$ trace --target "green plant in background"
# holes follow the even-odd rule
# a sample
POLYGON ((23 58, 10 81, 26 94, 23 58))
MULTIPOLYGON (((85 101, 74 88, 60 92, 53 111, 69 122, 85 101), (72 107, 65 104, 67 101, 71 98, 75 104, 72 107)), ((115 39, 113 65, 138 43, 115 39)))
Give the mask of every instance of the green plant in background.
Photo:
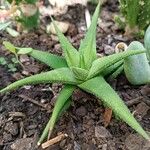
POLYGON ((8 70, 8 71, 12 72, 16 72, 17 70, 16 66, 18 63, 17 59, 13 57, 11 58, 11 62, 8 62, 4 57, 0 57, 0 65, 5 66, 8 70))
POLYGON ((7 63, 7 62, 4 57, 0 57, 0 65, 6 65, 7 63))
POLYGON ((150 1, 148 0, 119 0, 120 4, 121 11, 126 20, 127 25, 126 32, 130 32, 134 33, 135 31, 138 32, 140 30, 144 30, 149 26, 150 22, 150 14, 149 16, 150 8, 150 1))
POLYGON ((10 4, 10 10, 8 10, 8 15, 12 15, 12 14, 16 13, 17 10, 20 13, 18 14, 17 12, 17 15, 15 14, 15 20, 20 23, 21 23, 21 24, 24 28, 29 30, 37 27, 38 26, 39 18, 39 10, 37 5, 37 1, 39 0, 7 0, 10 4))
MULTIPOLYGON (((50 137, 55 124, 59 116, 70 106, 71 100, 70 98, 73 92, 77 88, 79 88, 98 97, 101 100, 109 107, 113 110, 113 112, 123 120, 145 138, 145 139, 150 140, 150 138, 140 125, 135 119, 127 107, 118 95, 105 80, 104 77, 107 77, 111 72, 115 70, 122 65, 124 59, 132 55, 140 54, 146 52, 143 50, 132 50, 123 52, 100 58, 97 58, 96 51, 96 30, 97 22, 99 14, 100 6, 100 2, 97 7, 93 16, 91 25, 83 41, 82 41, 78 51, 77 51, 60 31, 53 21, 62 49, 63 49, 64 57, 57 56, 52 54, 32 49, 28 54, 33 57, 50 66, 53 70, 43 73, 31 76, 13 83, 8 86, 0 91, 0 93, 5 93, 25 85, 31 84, 48 83, 58 82, 64 84, 64 86, 60 93, 58 97, 51 117, 49 121, 38 142, 39 146, 47 136, 50 137)), ((17 53, 21 54, 26 48, 15 47, 17 53)))

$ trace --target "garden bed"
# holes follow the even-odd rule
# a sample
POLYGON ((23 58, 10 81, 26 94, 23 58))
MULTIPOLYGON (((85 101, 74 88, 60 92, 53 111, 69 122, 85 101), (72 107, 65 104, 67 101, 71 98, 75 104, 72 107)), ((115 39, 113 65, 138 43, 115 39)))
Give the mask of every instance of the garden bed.
MULTIPOLYGON (((104 127, 104 117, 103 117, 105 109, 103 105, 98 103, 98 99, 93 96, 78 90, 77 89, 72 98, 72 104, 68 111, 60 118, 55 127, 52 137, 54 137, 61 133, 65 133, 69 136, 60 142, 48 148, 50 150, 57 150, 61 149, 68 150, 96 150, 100 149, 105 150, 149 150, 146 141, 142 138, 123 122, 119 120, 118 121, 114 115, 107 128, 104 127)), ((43 85, 29 86, 25 86, 20 89, 4 95, 0 95, 0 149, 5 150, 9 150, 13 148, 16 150, 39 150, 36 145, 39 137, 48 121, 54 105, 57 96, 62 87, 62 84, 41 84, 43 85)), ((127 80, 123 74, 113 81, 108 81, 121 97, 127 104, 134 115, 146 131, 150 131, 150 88, 148 85, 142 86, 132 86, 127 80)), ((119 42, 126 42, 127 44, 134 39, 132 39, 123 35, 123 31, 119 30, 114 21, 113 16, 118 13, 118 3, 112 0, 108 2, 102 7, 99 24, 97 28, 97 52, 106 55, 113 54, 115 45, 119 42)), ((55 36, 46 34, 41 28, 36 31, 33 31, 29 33, 22 33, 18 38, 13 38, 8 34, 4 32, 0 32, 0 57, 4 57, 9 64, 13 55, 7 52, 2 45, 2 41, 9 41, 17 46, 26 47, 32 47, 32 48, 51 52, 55 54, 61 55, 62 52, 58 41, 55 36)), ((20 59, 24 65, 24 69, 17 65, 17 71, 14 73, 8 70, 8 65, 0 66, 0 88, 4 87, 15 81, 27 76, 49 70, 50 68, 27 56, 21 56, 20 59)), ((84 8, 80 6, 75 7, 70 7, 67 14, 56 18, 68 22, 73 23, 65 35, 71 39, 71 41, 75 47, 79 47, 80 41, 83 37, 85 33, 85 29, 84 8), (77 11, 80 16, 76 15, 77 11)), ((94 7, 89 6, 89 9, 93 12, 94 7)))

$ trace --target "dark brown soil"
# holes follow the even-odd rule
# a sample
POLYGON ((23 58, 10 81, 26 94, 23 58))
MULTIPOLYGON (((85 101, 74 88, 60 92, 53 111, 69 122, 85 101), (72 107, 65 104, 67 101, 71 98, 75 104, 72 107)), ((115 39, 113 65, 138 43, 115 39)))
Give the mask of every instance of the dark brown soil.
MULTIPOLYGON (((59 143, 48 148, 48 150, 57 150, 61 149, 66 150, 130 150, 132 146, 134 150, 144 150, 143 143, 143 139, 138 138, 134 142, 134 136, 139 137, 133 130, 114 116, 113 117, 108 127, 105 129, 103 121, 104 108, 94 96, 85 93, 81 91, 77 90, 72 97, 72 105, 69 109, 60 119, 55 127, 52 137, 54 137, 61 132, 66 133, 70 136, 59 143)), ((0 95, 0 150, 11 150, 14 145, 17 147, 16 150, 32 150, 41 149, 36 147, 37 140, 49 119, 49 117, 53 108, 55 101, 57 95, 61 89, 62 85, 58 84, 49 84, 43 85, 23 87, 8 94, 0 95), (30 101, 23 98, 23 96, 36 101, 44 107, 36 105, 30 101)), ((131 104, 129 108, 132 112, 136 111, 135 116, 144 128, 146 130, 150 132, 150 88, 148 85, 144 86, 131 86, 126 79, 123 74, 115 80, 109 82, 125 102, 130 102, 137 98, 141 97, 139 102, 131 104)), ((123 36, 123 32, 116 26, 113 20, 113 15, 118 13, 118 4, 113 0, 105 4, 102 9, 101 16, 102 21, 97 28, 97 48, 98 52, 108 55, 113 53, 114 46, 121 41, 130 42, 131 39, 123 36)), ((16 46, 29 47, 46 51, 61 55, 62 51, 56 38, 46 34, 43 30, 38 30, 27 34, 23 34, 17 38, 13 38, 4 32, 0 32, 0 56, 5 57, 9 62, 12 55, 5 51, 1 43, 5 40, 12 41, 16 46)), ((48 67, 27 56, 22 56, 20 59, 25 67, 24 69, 17 65, 17 72, 15 73, 9 72, 7 66, 0 66, 0 88, 7 86, 14 81, 40 72, 50 70, 48 67)), ((83 38, 84 33, 85 25, 85 21, 83 17, 80 17, 76 22, 72 21, 73 25, 66 34, 71 40, 74 46, 78 47, 81 39, 83 38)), ((65 16, 59 18, 62 19, 76 14, 77 9, 71 7, 68 14, 65 16)), ((82 8, 80 14, 84 15, 84 8, 82 8)), ((90 6, 90 11, 94 8, 90 6)))

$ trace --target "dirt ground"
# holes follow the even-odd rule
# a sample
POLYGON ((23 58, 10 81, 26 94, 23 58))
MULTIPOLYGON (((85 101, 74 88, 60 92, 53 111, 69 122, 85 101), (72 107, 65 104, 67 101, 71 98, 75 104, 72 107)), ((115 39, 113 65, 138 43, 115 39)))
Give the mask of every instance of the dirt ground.
MULTIPOLYGON (((68 111, 60 118, 55 127, 52 137, 54 137, 61 133, 66 133, 70 136, 58 143, 46 149, 49 150, 148 150, 150 149, 147 145, 146 141, 142 138, 123 122, 119 120, 114 115, 107 129, 104 126, 104 119, 103 115, 105 110, 102 104, 93 96, 78 90, 76 90, 72 97, 72 104, 68 111)), ((18 150, 39 150, 42 148, 37 148, 36 143, 41 133, 49 119, 51 113, 57 96, 62 86, 61 84, 40 84, 42 85, 30 86, 26 86, 7 94, 0 95, 0 150, 9 150, 13 149, 18 150), (38 102, 39 106, 32 102, 38 102)), ((121 97, 127 104, 134 115, 146 131, 150 132, 150 85, 136 86, 130 85, 122 73, 116 80, 108 81, 121 97)), ((98 28, 97 26, 97 52, 107 55, 114 53, 114 47, 119 42, 124 42, 128 43, 134 39, 132 39, 124 36, 122 31, 117 27, 113 19, 113 16, 118 13, 118 2, 111 0, 102 7, 98 28)), ((39 30, 24 34, 16 38, 13 38, 5 32, 0 32, 0 56, 5 57, 8 62, 14 56, 3 49, 2 42, 5 40, 10 41, 16 45, 16 46, 29 47, 51 52, 55 54, 61 55, 62 51, 56 37, 45 33, 41 28, 39 30)), ((15 73, 8 71, 7 66, 0 66, 0 88, 4 87, 16 80, 18 80, 27 76, 49 70, 51 69, 26 55, 19 57, 25 68, 24 69, 18 65, 15 73)), ((68 13, 65 15, 57 17, 57 19, 68 21, 73 24, 69 29, 66 35, 71 41, 75 47, 78 47, 81 39, 83 38, 85 31, 84 7, 80 6, 70 7, 68 13)), ((94 7, 90 6, 89 8, 93 13, 94 7)))

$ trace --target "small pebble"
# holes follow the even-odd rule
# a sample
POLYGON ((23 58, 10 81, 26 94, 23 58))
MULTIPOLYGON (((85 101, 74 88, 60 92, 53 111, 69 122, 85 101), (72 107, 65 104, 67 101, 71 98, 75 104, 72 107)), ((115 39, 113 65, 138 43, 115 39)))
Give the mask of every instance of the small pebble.
POLYGON ((85 107, 84 106, 80 106, 80 107, 76 109, 76 114, 77 116, 81 116, 82 117, 86 115, 87 111, 85 107))
POLYGON ((101 126, 96 126, 95 129, 95 137, 100 138, 109 138, 113 136, 110 134, 110 133, 105 127, 101 126))

